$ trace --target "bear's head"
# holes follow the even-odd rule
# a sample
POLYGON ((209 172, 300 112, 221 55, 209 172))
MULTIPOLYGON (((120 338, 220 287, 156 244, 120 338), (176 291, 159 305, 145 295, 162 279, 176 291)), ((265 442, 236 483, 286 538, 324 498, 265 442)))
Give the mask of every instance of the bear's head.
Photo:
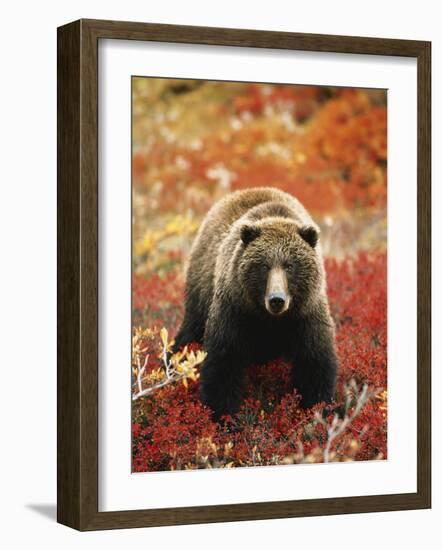
POLYGON ((249 223, 244 223, 240 228, 241 252, 238 264, 238 274, 241 291, 250 305, 265 314, 274 317, 281 317, 290 312, 300 311, 321 285, 321 265, 318 260, 317 247, 319 232, 316 226, 310 225, 299 226, 294 220, 275 217, 249 223))

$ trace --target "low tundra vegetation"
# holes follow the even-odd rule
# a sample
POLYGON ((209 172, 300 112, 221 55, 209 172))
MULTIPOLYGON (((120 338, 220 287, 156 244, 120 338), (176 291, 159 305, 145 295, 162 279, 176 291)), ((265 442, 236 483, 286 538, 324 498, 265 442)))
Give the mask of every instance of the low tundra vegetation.
MULTIPOLYGON (((309 410, 299 408, 299 397, 289 384, 289 365, 281 361, 252 366, 247 373, 247 397, 238 413, 233 417, 225 417, 220 424, 213 422, 209 411, 199 400, 199 369, 206 354, 195 344, 168 358, 171 341, 165 328, 135 328, 133 339, 133 472, 164 470, 265 465, 337 461, 382 459, 387 457, 387 387, 386 290, 385 285, 386 255, 361 253, 357 257, 342 261, 326 260, 330 300, 337 328, 337 342, 340 365, 336 402, 328 406, 319 404, 309 410)), ((134 284, 134 294, 150 311, 149 295, 145 294, 146 286, 134 284)), ((175 305, 178 310, 182 309, 181 296, 175 305)), ((170 281, 165 278, 164 295, 170 281)), ((178 316, 173 315, 169 323, 174 324, 178 316)), ((162 321, 168 321, 168 309, 162 321)))
POLYGON ((133 89, 133 162, 132 401, 132 468, 134 472, 346 461, 378 460, 387 458, 387 256, 386 252, 387 144, 386 95, 382 91, 324 87, 205 82, 135 78, 133 89), (240 188, 272 184, 300 198, 321 226, 330 304, 337 330, 337 346, 340 364, 335 402, 327 406, 320 403, 308 411, 299 408, 299 396, 289 385, 289 365, 280 360, 247 369, 246 397, 238 414, 214 423, 210 411, 199 400, 199 375, 206 351, 194 343, 172 356, 171 345, 183 316, 185 263, 194 235, 209 207, 225 194, 240 188))

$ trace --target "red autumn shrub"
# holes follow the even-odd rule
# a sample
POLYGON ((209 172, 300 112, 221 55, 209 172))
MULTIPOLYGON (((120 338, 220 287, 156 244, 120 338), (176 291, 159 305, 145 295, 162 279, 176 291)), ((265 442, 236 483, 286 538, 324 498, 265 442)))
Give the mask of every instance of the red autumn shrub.
MULTIPOLYGON (((188 83, 179 94, 169 88, 177 84, 143 80, 143 86, 152 86, 134 97, 133 211, 134 229, 133 325, 149 329, 167 328, 171 336, 176 333, 183 315, 184 278, 182 270, 195 230, 214 201, 237 188, 274 185, 293 194, 315 215, 323 227, 327 254, 341 257, 358 249, 383 250, 385 243, 385 227, 387 147, 387 115, 385 95, 382 91, 304 86, 221 83, 188 83)), ((133 470, 138 472, 187 468, 225 467, 337 460, 369 460, 387 456, 387 339, 386 255, 382 252, 360 253, 342 260, 327 258, 328 292, 337 330, 337 344, 340 361, 336 403, 304 411, 298 407, 299 398, 289 385, 289 366, 280 361, 250 367, 247 374, 247 396, 238 414, 220 424, 212 422, 209 411, 199 402, 199 380, 187 379, 168 384, 133 402, 133 470), (331 440, 333 416, 353 419, 344 431, 331 440), (357 409, 363 385, 369 389, 362 410, 357 409)), ((147 353, 146 374, 154 378, 162 367, 159 345, 149 339, 147 352, 141 336, 137 357, 143 365, 147 353)), ((135 382, 139 368, 136 363, 133 373, 135 382)))
POLYGON ((174 131, 174 122, 162 120, 161 125, 151 127, 149 146, 139 147, 133 157, 133 179, 138 198, 145 201, 145 212, 192 211, 199 215, 205 213, 217 197, 229 191, 254 186, 274 185, 293 194, 314 214, 358 208, 384 208, 386 204, 387 118, 386 104, 377 95, 361 89, 342 89, 331 92, 327 88, 304 86, 267 86, 252 84, 242 88, 239 94, 228 100, 211 100, 211 132, 202 127, 194 140, 181 138, 174 131))
POLYGON ((133 317, 132 321, 134 326, 142 325, 152 327, 159 327, 166 326, 173 332, 175 332, 182 318, 184 307, 183 300, 184 282, 181 276, 175 270, 162 275, 153 272, 147 279, 134 273, 133 280, 132 307, 133 317))
POLYGON ((265 86, 257 84, 249 84, 244 88, 243 92, 234 99, 233 104, 235 112, 239 114, 246 113, 262 114, 266 109, 273 107, 283 110, 287 110, 299 121, 303 121, 310 116, 319 106, 321 100, 325 93, 325 89, 317 86, 292 86, 288 85, 270 86, 265 86))
MULTIPOLYGON (((209 410, 200 403, 198 391, 198 381, 189 381, 186 388, 181 382, 166 386, 133 403, 133 472, 190 468, 243 466, 322 461, 327 443, 327 423, 331 424, 334 414, 342 416, 346 397, 344 389, 351 379, 360 385, 365 384, 372 390, 361 411, 349 426, 330 446, 331 460, 369 460, 387 457, 387 392, 387 372, 387 347, 386 254, 361 253, 356 257, 339 262, 331 259, 326 261, 330 302, 337 329, 337 342, 340 364, 336 402, 327 408, 319 404, 310 410, 300 410, 298 397, 289 384, 289 366, 281 361, 252 366, 247 372, 247 396, 239 412, 233 417, 226 417, 221 425, 212 421, 209 410)), ((135 275, 133 286, 134 316, 145 326, 162 326, 177 327, 177 320, 182 316, 182 284, 179 278, 171 275, 164 277, 153 275, 147 281, 135 275), (161 299, 169 305, 163 308, 161 299)), ((153 352, 149 369, 157 369, 160 361, 153 352)), ((346 414, 351 414, 357 401, 351 401, 346 414)))

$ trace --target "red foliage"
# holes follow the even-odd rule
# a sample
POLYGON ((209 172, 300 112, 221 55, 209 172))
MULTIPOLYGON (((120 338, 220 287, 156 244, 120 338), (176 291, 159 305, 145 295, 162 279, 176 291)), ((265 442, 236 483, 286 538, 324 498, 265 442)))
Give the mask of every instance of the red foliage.
POLYGON ((132 323, 136 326, 148 323, 148 327, 155 328, 168 327, 172 332, 176 331, 177 326, 182 319, 184 282, 174 269, 163 275, 153 272, 148 279, 134 273, 133 279, 132 306, 133 316, 132 323))
POLYGON ((254 84, 244 88, 244 92, 235 97, 231 106, 220 105, 222 119, 226 118, 225 110, 230 108, 230 114, 239 116, 237 125, 202 136, 197 146, 176 142, 170 143, 158 137, 149 147, 134 154, 133 161, 134 184, 141 193, 145 189, 160 185, 154 207, 164 211, 180 209, 184 212, 190 209, 197 213, 204 213, 219 193, 219 180, 211 174, 219 166, 231 174, 227 190, 273 185, 294 195, 313 213, 372 207, 383 208, 386 203, 387 117, 386 106, 377 102, 367 93, 358 89, 342 89, 329 98, 321 87, 297 86, 278 86, 268 87, 254 84), (286 117, 265 117, 266 109, 280 110, 286 117), (176 203, 176 196, 180 196, 180 205, 176 203), (248 112, 251 118, 241 119, 248 112))
MULTIPOLYGON (((315 450, 325 447, 326 433, 323 425, 315 421, 315 412, 320 410, 327 419, 343 408, 343 386, 352 378, 373 388, 387 388, 387 340, 386 255, 382 253, 373 254, 361 253, 356 257, 341 262, 326 260, 330 301, 337 328, 337 342, 340 365, 336 403, 325 409, 320 404, 307 412, 298 407, 298 397, 289 386, 289 366, 280 361, 250 368, 248 373, 247 396, 238 414, 231 418, 225 418, 223 424, 214 423, 207 408, 202 405, 198 396, 198 382, 189 381, 187 389, 181 383, 164 387, 148 397, 140 399, 133 411, 133 470, 137 472, 186 468, 274 464, 284 462, 284 457, 297 455, 301 443, 305 455, 315 456, 315 450)), ((352 445, 357 449, 352 458, 358 460, 368 460, 387 456, 387 419, 385 398, 372 397, 347 431, 334 443, 333 448, 338 457, 345 457, 346 450, 352 445)), ((172 276, 161 278, 154 275, 147 281, 135 276, 133 290, 135 311, 141 314, 145 325, 159 325, 177 326, 176 319, 182 315, 182 287, 172 276), (163 295, 173 305, 168 309, 157 305, 163 295)))
MULTIPOLYGON (((152 120, 139 136, 149 135, 149 140, 140 139, 133 156, 134 208, 134 231, 137 239, 143 237, 147 219, 151 230, 159 229, 171 213, 199 221, 216 200, 230 191, 247 187, 273 185, 296 196, 319 220, 326 214, 345 222, 340 230, 350 238, 360 230, 356 208, 366 216, 384 214, 386 205, 387 115, 384 93, 371 90, 302 86, 249 84, 238 87, 234 94, 204 95, 202 112, 210 111, 211 115, 198 125, 198 113, 190 131, 188 120, 164 116, 152 120)), ((327 438, 326 428, 314 415, 319 411, 329 422, 335 413, 343 415, 345 386, 351 380, 374 389, 387 389, 387 339, 386 254, 366 253, 340 261, 327 258, 328 291, 337 329, 337 344, 340 364, 336 402, 325 409, 321 404, 305 412, 298 405, 299 399, 289 385, 289 366, 281 361, 249 367, 246 400, 239 413, 220 424, 212 422, 209 411, 200 403, 198 383, 189 380, 187 389, 181 382, 163 387, 133 403, 133 471, 141 471, 283 463, 289 456, 295 461, 320 461, 327 438)), ((180 272, 185 254, 176 234, 161 244, 161 254, 148 256, 137 263, 133 281, 133 325, 158 329, 165 326, 173 336, 182 320, 184 280, 180 272)), ((387 456, 387 391, 371 398, 352 424, 333 444, 331 449, 337 459, 368 460, 387 456)), ((357 242, 377 249, 382 242, 377 233, 370 235, 361 234, 357 242)), ((151 349, 149 367, 152 371, 161 365, 151 349)), ((165 103, 163 108, 166 115, 170 106, 165 103)), ((338 253, 340 244, 333 240, 338 253)))
POLYGON ((318 107, 318 103, 322 94, 322 89, 317 86, 292 86, 288 85, 270 86, 264 86, 257 84, 250 84, 245 88, 243 93, 237 96, 234 100, 234 109, 239 114, 247 112, 257 114, 261 114, 269 107, 276 107, 280 109, 285 109, 292 113, 297 120, 303 121, 311 115, 318 107))

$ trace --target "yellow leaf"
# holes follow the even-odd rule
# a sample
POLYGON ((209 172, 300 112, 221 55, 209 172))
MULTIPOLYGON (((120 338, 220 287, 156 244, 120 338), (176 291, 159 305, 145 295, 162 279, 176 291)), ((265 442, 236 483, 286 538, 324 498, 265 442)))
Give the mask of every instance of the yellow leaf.
POLYGON ((166 328, 164 327, 163 327, 160 332, 160 337, 163 344, 164 348, 167 348, 168 340, 168 332, 166 328))

